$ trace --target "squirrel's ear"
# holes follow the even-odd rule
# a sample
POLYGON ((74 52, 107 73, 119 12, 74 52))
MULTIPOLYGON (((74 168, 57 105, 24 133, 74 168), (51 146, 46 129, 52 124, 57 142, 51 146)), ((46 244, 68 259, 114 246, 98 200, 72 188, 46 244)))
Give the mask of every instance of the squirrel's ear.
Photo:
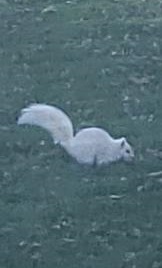
POLYGON ((122 138, 121 139, 121 145, 120 143, 122 149, 125 145, 126 141, 125 137, 124 137, 122 138))

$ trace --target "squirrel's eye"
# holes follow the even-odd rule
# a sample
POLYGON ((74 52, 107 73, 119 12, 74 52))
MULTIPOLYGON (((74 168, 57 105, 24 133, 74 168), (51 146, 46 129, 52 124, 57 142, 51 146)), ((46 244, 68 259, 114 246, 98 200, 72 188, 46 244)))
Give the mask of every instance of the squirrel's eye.
POLYGON ((126 149, 126 153, 130 154, 130 150, 128 149, 126 149))

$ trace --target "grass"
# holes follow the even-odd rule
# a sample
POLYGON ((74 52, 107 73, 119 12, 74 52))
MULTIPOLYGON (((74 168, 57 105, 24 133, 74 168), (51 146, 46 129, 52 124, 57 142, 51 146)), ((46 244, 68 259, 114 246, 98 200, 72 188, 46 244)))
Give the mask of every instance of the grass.
POLYGON ((162 107, 161 48, 162 40, 161 29, 162 25, 161 14, 162 1, 142 1, 88 0, 64 1, 0 0, 0 7, 0 64, 1 68, 0 77, 1 84, 0 95, 1 102, 0 115, 0 216, 0 268, 34 267, 45 268, 59 267, 106 268, 133 268, 137 267, 158 268, 162 267, 161 249, 162 245, 162 205, 162 182, 161 175, 149 176, 148 173, 161 171, 162 129, 162 107), (58 146, 54 146, 48 134, 37 128, 20 128, 15 124, 21 108, 32 102, 40 102, 54 104, 66 110, 72 119, 76 130, 88 125, 101 126, 109 131, 115 137, 126 136, 135 149, 136 158, 133 164, 117 163, 105 168, 94 168, 79 166, 58 146))

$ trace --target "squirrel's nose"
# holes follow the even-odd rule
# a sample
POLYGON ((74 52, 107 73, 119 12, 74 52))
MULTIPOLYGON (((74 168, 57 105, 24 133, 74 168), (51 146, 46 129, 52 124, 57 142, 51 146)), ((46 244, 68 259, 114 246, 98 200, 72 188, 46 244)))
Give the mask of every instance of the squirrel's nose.
POLYGON ((135 157, 135 153, 133 151, 131 154, 131 158, 134 158, 135 157))
POLYGON ((134 151, 130 156, 129 159, 130 157, 130 161, 132 161, 135 157, 134 151))

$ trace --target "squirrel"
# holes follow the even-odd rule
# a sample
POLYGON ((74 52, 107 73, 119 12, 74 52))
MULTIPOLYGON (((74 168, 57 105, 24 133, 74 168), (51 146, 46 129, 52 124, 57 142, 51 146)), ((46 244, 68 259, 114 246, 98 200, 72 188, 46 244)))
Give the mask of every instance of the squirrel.
POLYGON ((60 144, 67 152, 70 155, 77 160, 80 164, 99 165, 108 164, 122 159, 126 161, 131 161, 134 157, 134 152, 132 147, 127 141, 125 137, 123 137, 116 139, 110 136, 110 134, 103 129, 98 127, 90 127, 81 129, 75 136, 74 133, 73 126, 70 119, 66 113, 62 110, 56 107, 44 104, 33 104, 21 110, 21 114, 18 119, 17 123, 20 125, 24 124, 35 125, 43 128, 49 132, 54 140, 54 144, 60 144))

